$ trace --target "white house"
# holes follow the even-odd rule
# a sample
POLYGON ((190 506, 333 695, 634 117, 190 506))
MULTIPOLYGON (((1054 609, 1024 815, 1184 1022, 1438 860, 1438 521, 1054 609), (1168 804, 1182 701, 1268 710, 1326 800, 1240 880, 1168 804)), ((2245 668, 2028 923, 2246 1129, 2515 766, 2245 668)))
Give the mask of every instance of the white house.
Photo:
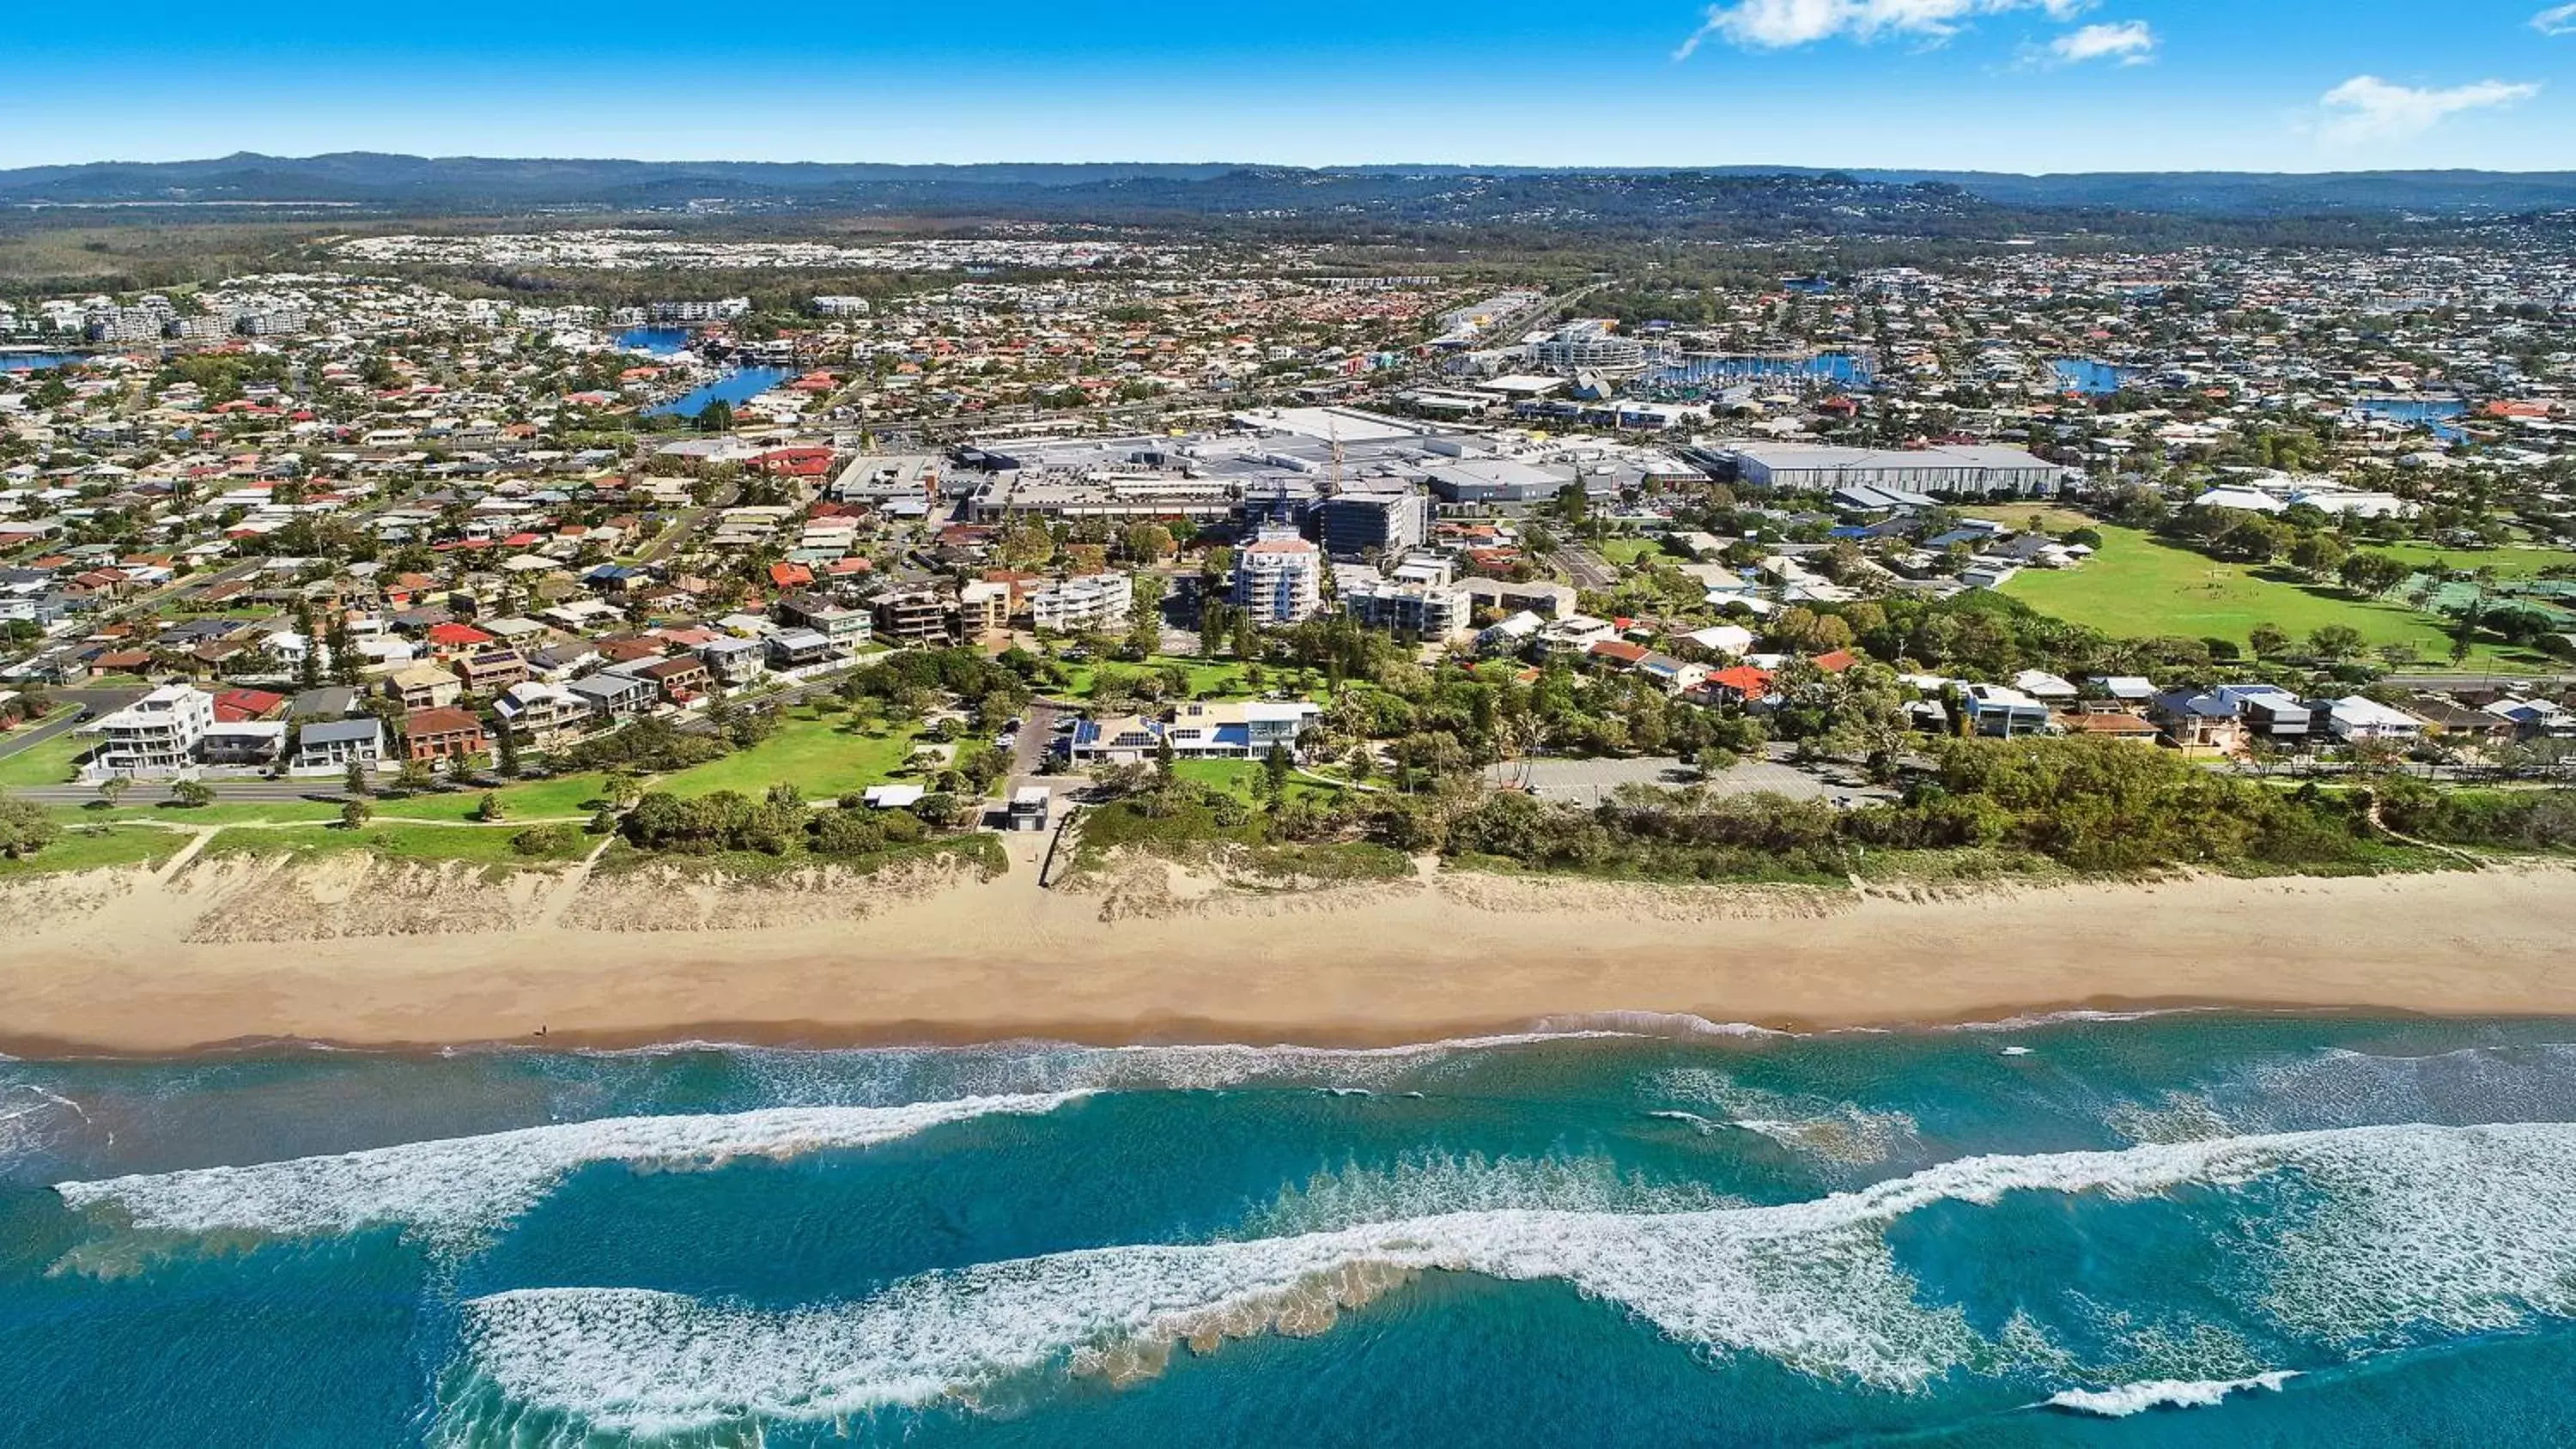
POLYGON ((174 774, 194 763, 198 746, 215 722, 212 695, 185 685, 167 685, 153 690, 142 698, 86 727, 85 732, 102 736, 102 744, 86 768, 93 775, 145 776, 174 774))

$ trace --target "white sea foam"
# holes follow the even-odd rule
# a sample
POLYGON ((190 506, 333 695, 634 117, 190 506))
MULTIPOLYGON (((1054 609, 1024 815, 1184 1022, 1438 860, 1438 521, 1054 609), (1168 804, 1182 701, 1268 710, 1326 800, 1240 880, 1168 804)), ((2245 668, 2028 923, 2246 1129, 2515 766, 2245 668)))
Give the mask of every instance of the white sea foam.
POLYGON ((1847 1165, 1859 1166, 1883 1162, 1915 1141, 1918 1126, 1909 1113, 1869 1109, 1857 1104, 1812 1094, 1790 1094, 1744 1085, 1721 1071, 1692 1067, 1659 1071, 1647 1082, 1649 1092, 1664 1099, 1691 1102, 1716 1108, 1737 1128, 1764 1136, 1787 1147, 1847 1165))
POLYGON ((1470 1212, 1524 1209, 1634 1214, 1681 1213, 1736 1205, 1736 1201, 1696 1183, 1651 1179, 1600 1155, 1523 1157, 1419 1152, 1382 1166, 1348 1163, 1336 1170, 1318 1172, 1249 1216, 1235 1236, 1248 1238, 1319 1232, 1369 1224, 1470 1212))
POLYGON ((2232 1394, 2250 1390, 2279 1391, 2288 1380, 2298 1376, 2295 1371, 2272 1371, 2245 1378, 2229 1380, 2159 1380, 2139 1382, 2103 1390, 2069 1390, 2052 1395, 2046 1404, 2102 1417, 2125 1417, 2159 1407, 2212 1407, 2232 1394))
POLYGON ((2025 1056, 2031 1054, 2033 1049, 2027 1046, 2019 1045, 2009 1045, 2000 1049, 2000 1055, 2011 1057, 2025 1056))
POLYGON ((1625 1035, 1686 1038, 1705 1037, 1768 1038, 1790 1036, 1795 1034, 1744 1022, 1717 1021, 1694 1014, 1620 1010, 1581 1014, 1551 1016, 1536 1023, 1533 1030, 1542 1033, 1606 1032, 1625 1035))
MULTIPOLYGON (((2340 1314, 2414 1314, 2451 1302, 2563 1312, 2576 1247, 2576 1125, 2469 1128, 2381 1127, 1950 1162, 1865 1189, 1795 1204, 1662 1214, 1512 1210, 1461 1212, 1248 1242, 1097 1249, 926 1274, 852 1303, 776 1313, 630 1289, 533 1289, 470 1302, 466 1338, 477 1375, 511 1403, 610 1430, 669 1432, 752 1419, 823 1419, 927 1402, 1120 1345, 1260 1330, 1285 1302, 1338 1301, 1339 1284, 1435 1270, 1562 1283, 1622 1305, 1679 1342, 1770 1357, 1797 1370, 1905 1391, 1959 1365, 1996 1365, 2016 1350, 1979 1338, 1958 1306, 1921 1303, 1881 1232, 1895 1218, 1938 1202, 1990 1205, 2015 1191, 2141 1199, 2185 1187, 2240 1190, 2287 1169, 2337 1195, 2376 1176, 2402 1185, 2315 1219, 2313 1248, 2271 1258, 2255 1233, 2229 1239, 2282 1276, 2285 1292, 2323 1292, 2340 1314), (2426 1244, 2392 1266, 2350 1263, 2339 1280, 2291 1282, 2334 1246, 2355 1258, 2422 1228, 2426 1244), (2537 1221, 2525 1216, 2536 1202, 2555 1202, 2537 1221)), ((2231 1199, 2257 1219, 2305 1195, 2246 1191, 2231 1199)))
POLYGON ((32 1083, 0 1083, 0 1163, 29 1154, 54 1144, 61 1136, 88 1120, 86 1111, 75 1101, 32 1083))
POLYGON ((871 1146, 980 1116, 1052 1112, 1082 1094, 972 1098, 889 1107, 774 1108, 746 1113, 612 1118, 413 1143, 239 1167, 225 1166, 57 1184, 56 1191, 76 1210, 103 1205, 121 1211, 137 1229, 186 1234, 249 1233, 277 1236, 322 1236, 396 1223, 441 1246, 459 1247, 527 1212, 574 1169, 596 1162, 617 1161, 666 1169, 709 1167, 742 1157, 784 1159, 825 1150, 871 1146))

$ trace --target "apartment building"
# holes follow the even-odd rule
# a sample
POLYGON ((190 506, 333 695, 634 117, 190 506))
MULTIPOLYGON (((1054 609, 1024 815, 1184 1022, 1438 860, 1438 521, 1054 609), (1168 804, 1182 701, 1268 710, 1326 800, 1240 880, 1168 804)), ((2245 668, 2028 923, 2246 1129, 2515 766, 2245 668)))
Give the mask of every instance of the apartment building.
POLYGON ((413 710, 407 713, 404 731, 408 760, 424 763, 460 760, 487 751, 490 742, 478 717, 463 710, 443 707, 413 710))
POLYGON ((869 601, 875 636, 895 646, 932 646, 952 644, 959 638, 959 600, 942 590, 925 588, 890 591, 869 601))
POLYGON ((1457 586, 1378 580, 1344 590, 1339 598, 1344 613, 1361 625, 1441 642, 1464 634, 1469 630, 1473 604, 1466 589, 1457 586))
POLYGON ((86 732, 100 735, 102 742, 87 768, 94 775, 140 776, 173 774, 194 763, 199 745, 215 724, 213 695, 184 685, 169 685, 152 690, 142 698, 88 726, 86 732))
POLYGON ((1316 614, 1321 604, 1322 554, 1315 544, 1291 535, 1267 532, 1235 551, 1231 602, 1263 627, 1299 622, 1316 614))
POLYGON ((1113 573, 1070 578, 1030 594, 1027 601, 1032 625, 1040 631, 1064 634, 1097 633, 1122 633, 1130 626, 1134 591, 1129 575, 1113 573))

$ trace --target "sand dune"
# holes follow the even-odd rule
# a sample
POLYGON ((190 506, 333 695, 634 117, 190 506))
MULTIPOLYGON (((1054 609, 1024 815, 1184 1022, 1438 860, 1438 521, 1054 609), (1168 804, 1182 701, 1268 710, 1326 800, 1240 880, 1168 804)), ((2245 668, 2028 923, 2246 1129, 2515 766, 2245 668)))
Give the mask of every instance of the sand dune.
POLYGON ((990 1039, 1028 1034, 1101 1041, 1196 1039, 1376 1043, 1496 1029, 1590 1013, 1664 1012, 1791 1026, 1953 1020, 2075 1006, 2202 1003, 2509 1013, 2576 1013, 2576 873, 2540 868, 2392 878, 2186 881, 2006 889, 1919 900, 1831 891, 1668 888, 1457 874, 1326 891, 1242 893, 1128 876, 1080 893, 1040 890, 1026 858, 998 882, 942 871, 869 879, 816 871, 775 885, 722 888, 630 874, 561 887, 382 864, 320 876, 193 866, 167 881, 142 873, 26 880, 0 890, 0 913, 19 926, 0 955, 0 1039, 15 1048, 162 1051, 263 1036, 388 1045, 527 1039, 542 1024, 551 1043, 712 1037, 811 1042, 990 1039))

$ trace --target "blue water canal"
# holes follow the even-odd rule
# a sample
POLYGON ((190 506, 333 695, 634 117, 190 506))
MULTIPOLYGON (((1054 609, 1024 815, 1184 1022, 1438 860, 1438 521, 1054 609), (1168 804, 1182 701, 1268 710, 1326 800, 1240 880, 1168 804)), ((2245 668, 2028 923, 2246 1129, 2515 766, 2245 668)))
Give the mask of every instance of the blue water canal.
POLYGON ((645 410, 644 416, 672 415, 694 417, 719 400, 735 407, 775 387, 793 375, 789 370, 777 368, 745 368, 728 373, 673 400, 645 410))

